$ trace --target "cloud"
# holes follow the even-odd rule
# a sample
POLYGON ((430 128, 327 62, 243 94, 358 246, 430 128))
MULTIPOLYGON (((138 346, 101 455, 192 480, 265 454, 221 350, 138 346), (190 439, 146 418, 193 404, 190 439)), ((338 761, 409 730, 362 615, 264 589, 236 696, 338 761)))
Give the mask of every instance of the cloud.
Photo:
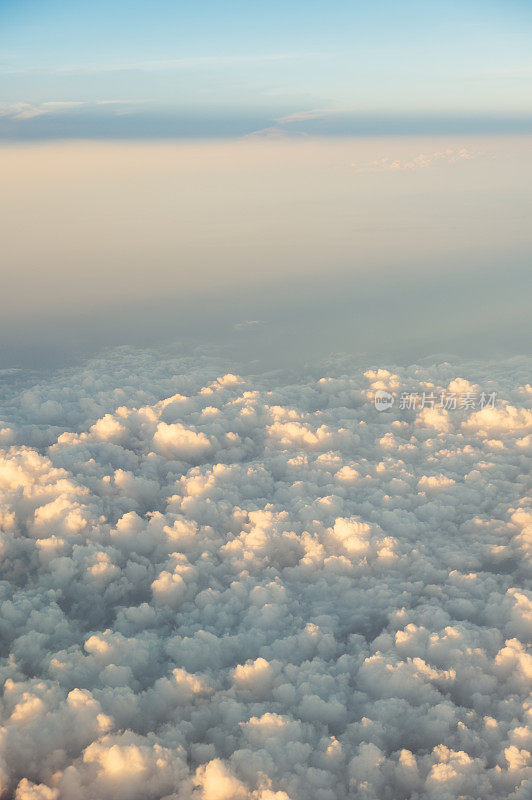
POLYGON ((445 150, 428 153, 421 153, 409 159, 384 157, 370 162, 352 164, 356 172, 403 171, 407 171, 423 169, 439 164, 453 164, 461 161, 475 159, 486 155, 485 151, 472 151, 466 148, 455 149, 451 148, 446 148, 445 150))
POLYGON ((234 324, 234 331, 247 331, 251 328, 256 328, 264 325, 264 322, 260 320, 247 320, 234 324))
POLYGON ((458 797, 525 799, 532 787, 532 657, 528 648, 532 632, 530 449, 525 442, 530 426, 529 358, 489 364, 467 363, 361 369, 330 358, 320 378, 301 377, 289 384, 273 375, 241 377, 221 362, 204 357, 173 359, 161 352, 121 349, 15 392, 6 379, 0 386, 3 429, 11 431, 0 452, 0 670, 4 691, 0 704, 0 785, 5 797, 20 800, 131 800, 304 800, 376 799, 454 800, 458 797), (375 409, 374 391, 424 391, 429 386, 436 393, 448 389, 498 392, 496 408, 426 413, 427 409, 375 409))
POLYGON ((10 117, 15 120, 28 120, 46 114, 53 114, 62 113, 85 106, 87 103, 75 101, 51 101, 38 104, 32 104, 23 102, 8 104, 5 103, 0 105, 0 116, 10 117))
POLYGON ((107 63, 61 65, 57 66, 41 65, 30 69, 5 66, 0 71, 6 75, 51 74, 55 75, 70 74, 78 75, 122 72, 185 71, 206 68, 224 69, 235 66, 248 65, 327 57, 331 54, 314 52, 287 52, 285 53, 259 53, 244 55, 225 55, 186 57, 170 59, 154 59, 150 60, 107 63))
MULTIPOLYGON (((531 119, 525 116, 478 113, 474 115, 448 113, 434 114, 411 114, 399 116, 393 113, 378 111, 370 111, 346 107, 329 107, 305 109, 272 117, 268 125, 246 133, 248 137, 271 138, 318 136, 366 137, 371 136, 399 136, 403 135, 422 136, 434 135, 447 136, 488 133, 499 134, 514 132, 529 132, 531 128, 531 119)), ((455 160, 474 156, 463 150, 450 153, 417 154, 409 160, 388 158, 359 165, 361 170, 393 169, 412 169, 421 167, 440 159, 455 160)))
MULTIPOLYGON (((0 140, 33 141, 63 139, 105 140, 110 139, 142 140, 187 139, 282 139, 298 137, 342 137, 363 138, 371 136, 447 136, 525 134, 532 132, 532 117, 525 115, 491 115, 487 114, 461 115, 446 113, 435 115, 398 115, 352 109, 310 109, 281 115, 280 100, 274 96, 265 98, 262 104, 246 111, 220 109, 215 99, 200 114, 190 105, 161 104, 148 97, 133 99, 115 99, 111 97, 93 101, 86 100, 29 102, 23 100, 0 104, 0 140)), ((386 168, 379 162, 360 165, 364 170, 390 168, 390 164, 396 164, 395 169, 412 169, 423 165, 425 157, 433 160, 438 154, 417 154, 412 162, 391 158, 386 168)), ((206 68, 210 65, 206 63, 197 67, 206 68)), ((455 155, 451 159, 467 157, 455 155)))
POLYGON ((102 106, 116 107, 113 113, 122 115, 129 107, 133 108, 140 105, 144 105, 146 101, 126 100, 102 100, 93 102, 81 101, 50 101, 39 103, 30 103, 24 102, 0 104, 0 116, 17 121, 31 120, 46 115, 67 116, 72 112, 84 112, 97 110, 102 106))

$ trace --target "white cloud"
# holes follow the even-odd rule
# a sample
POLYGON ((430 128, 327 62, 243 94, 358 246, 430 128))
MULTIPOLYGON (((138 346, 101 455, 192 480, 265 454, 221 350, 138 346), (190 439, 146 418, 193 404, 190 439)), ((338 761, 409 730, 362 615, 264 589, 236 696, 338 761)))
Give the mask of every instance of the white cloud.
POLYGON ((346 369, 329 360, 325 377, 284 384, 270 376, 243 378, 207 358, 172 360, 162 354, 121 350, 16 393, 7 383, 2 385, 3 430, 10 430, 0 454, 0 671, 5 690, 0 704, 0 784, 6 797, 24 800, 140 798, 154 800, 299 800, 386 799, 528 798, 532 784, 531 668, 532 598, 529 587, 532 516, 529 481, 531 449, 522 444, 530 427, 529 361, 394 368, 346 369), (374 390, 421 390, 498 391, 496 409, 417 412, 397 408, 378 413, 372 402, 374 390))

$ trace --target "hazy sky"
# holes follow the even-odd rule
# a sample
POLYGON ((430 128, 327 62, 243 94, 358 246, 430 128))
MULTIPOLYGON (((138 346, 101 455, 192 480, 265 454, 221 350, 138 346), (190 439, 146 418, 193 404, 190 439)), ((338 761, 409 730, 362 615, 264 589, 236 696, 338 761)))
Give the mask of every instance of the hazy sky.
POLYGON ((532 123, 532 4, 515 0, 504 2, 269 2, 31 2, 0 2, 0 159, 3 187, 0 203, 4 223, 2 279, 6 302, 0 322, 2 364, 62 360, 65 349, 94 349, 103 344, 173 340, 240 342, 260 358, 342 350, 410 357, 449 350, 461 352, 526 352, 530 346, 528 277, 532 123))
POLYGON ((64 347, 96 348, 99 344, 148 343, 178 339, 246 345, 249 355, 301 358, 334 350, 410 358, 448 350, 461 353, 528 352, 530 345, 530 186, 532 182, 532 137, 457 137, 251 139, 228 141, 137 143, 80 142, 1 146, 4 296, 9 297, 0 321, 4 358, 9 366, 18 361, 21 351, 62 357, 64 347))

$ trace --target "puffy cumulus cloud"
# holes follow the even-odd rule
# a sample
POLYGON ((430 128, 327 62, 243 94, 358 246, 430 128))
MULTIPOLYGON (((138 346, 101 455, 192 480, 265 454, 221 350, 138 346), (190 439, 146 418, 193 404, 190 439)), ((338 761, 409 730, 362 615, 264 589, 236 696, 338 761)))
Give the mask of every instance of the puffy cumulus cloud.
POLYGON ((359 368, 333 359, 292 384, 272 376, 241 378, 219 361, 199 357, 195 360, 121 349, 48 381, 17 373, 1 384, 0 519, 0 668, 4 690, 0 706, 0 792, 13 800, 241 800, 377 800, 529 799, 532 795, 532 684, 530 560, 532 545, 530 362, 525 359, 487 366, 475 364, 359 368), (372 399, 376 392, 498 392, 494 409, 376 409, 372 399))
POLYGON ((197 432, 178 423, 170 425, 160 422, 153 438, 153 442, 156 450, 163 455, 190 460, 200 459, 212 450, 211 442, 203 432, 197 432))

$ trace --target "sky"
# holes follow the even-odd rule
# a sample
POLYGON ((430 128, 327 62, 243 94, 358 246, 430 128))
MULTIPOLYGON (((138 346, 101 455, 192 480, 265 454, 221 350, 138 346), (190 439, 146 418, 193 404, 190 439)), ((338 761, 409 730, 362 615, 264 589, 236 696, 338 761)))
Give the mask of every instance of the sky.
POLYGON ((0 133, 1 139, 80 138, 221 137, 243 135, 273 127, 291 131, 345 135, 361 133, 427 133, 530 130, 532 119, 530 37, 532 6, 523 0, 412 1, 334 2, 160 2, 36 2, 4 0, 0 5, 0 74, 2 83, 0 133))
POLYGON ((527 316, 527 263, 532 251, 529 229, 532 119, 531 3, 509 2, 280 2, 30 2, 0 2, 0 153, 4 190, 0 203, 5 221, 3 281, 12 301, 0 319, 0 359, 4 365, 63 363, 69 352, 94 351, 106 344, 216 341, 265 363, 290 357, 298 361, 318 352, 345 350, 407 359, 437 352, 527 352, 531 342, 527 316))

